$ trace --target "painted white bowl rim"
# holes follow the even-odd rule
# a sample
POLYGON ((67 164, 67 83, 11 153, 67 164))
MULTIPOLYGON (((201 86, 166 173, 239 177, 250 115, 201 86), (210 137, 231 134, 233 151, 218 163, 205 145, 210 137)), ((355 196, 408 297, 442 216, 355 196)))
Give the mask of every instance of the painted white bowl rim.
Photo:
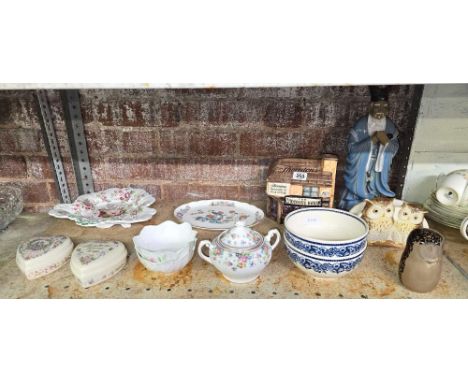
POLYGON ((137 236, 132 237, 135 245, 150 252, 155 252, 165 250, 172 250, 176 251, 184 247, 189 243, 196 239, 197 231, 193 230, 191 224, 184 222, 179 224, 170 220, 167 220, 157 225, 148 225, 144 226, 137 236))
MULTIPOLYGON (((361 218, 349 212, 342 210, 331 208, 310 207, 297 210, 290 212, 286 217, 284 222, 285 230, 302 240, 313 243, 334 245, 345 244, 350 244, 364 239, 369 234, 369 228, 367 223, 361 218), (341 226, 337 223, 334 227, 339 231, 343 231, 344 226, 349 226, 352 221, 359 223, 362 231, 355 235, 352 235, 346 238, 334 239, 321 239, 321 238, 303 234, 294 227, 291 227, 291 219, 304 214, 311 215, 326 215, 333 214, 341 220, 341 226)), ((319 222, 315 221, 316 225, 319 222)))

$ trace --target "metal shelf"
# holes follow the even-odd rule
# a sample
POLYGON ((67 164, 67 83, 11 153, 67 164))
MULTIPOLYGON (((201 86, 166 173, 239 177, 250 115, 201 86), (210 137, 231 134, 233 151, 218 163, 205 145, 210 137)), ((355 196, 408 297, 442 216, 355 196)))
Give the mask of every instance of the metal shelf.
MULTIPOLYGON (((369 247, 362 263, 353 273, 337 279, 314 279, 296 268, 287 257, 282 242, 275 251, 270 264, 255 282, 248 284, 233 284, 224 279, 216 269, 202 260, 195 253, 192 262, 179 273, 168 275, 149 272, 137 261, 131 238, 140 231, 144 224, 136 224, 127 229, 119 227, 104 229, 79 227, 73 221, 55 219, 45 214, 22 214, 8 229, 0 233, 0 298, 337 298, 468 298, 468 282, 467 278, 468 262, 466 255, 466 244, 454 230, 442 227, 436 227, 446 235, 446 254, 443 265, 442 279, 435 290, 427 294, 420 294, 408 291, 399 283, 397 271, 401 251, 389 248, 369 247), (70 236, 75 243, 95 239, 116 239, 124 242, 130 255, 127 265, 120 273, 107 281, 84 290, 74 278, 68 264, 50 275, 28 282, 16 265, 15 258, 16 248, 20 242, 41 234, 64 234, 70 236)), ((182 201, 155 205, 158 211, 153 219, 145 224, 156 224, 168 219, 173 219, 173 210, 182 201)), ((270 229, 278 226, 273 220, 266 219, 254 228, 264 234, 270 229)), ((214 238, 219 232, 199 230, 198 240, 214 238)))

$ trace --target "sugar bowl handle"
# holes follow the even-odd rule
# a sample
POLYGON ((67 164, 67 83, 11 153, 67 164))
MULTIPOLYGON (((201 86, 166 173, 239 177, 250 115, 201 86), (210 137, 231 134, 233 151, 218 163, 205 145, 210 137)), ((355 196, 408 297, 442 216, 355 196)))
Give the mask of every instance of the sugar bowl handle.
POLYGON ((265 241, 269 242, 273 251, 274 250, 278 244, 280 240, 281 236, 279 231, 277 229, 273 229, 269 231, 265 237, 265 241), (272 244, 271 245, 271 240, 274 235, 276 235, 276 239, 274 243, 272 244))
POLYGON ((203 240, 199 243, 198 248, 198 255, 204 260, 211 264, 212 262, 209 256, 208 256, 203 253, 203 249, 206 245, 209 249, 210 248, 212 244, 211 243, 209 240, 203 240))
POLYGON ((460 228, 460 232, 465 239, 468 240, 468 215, 463 221, 461 224, 460 228))

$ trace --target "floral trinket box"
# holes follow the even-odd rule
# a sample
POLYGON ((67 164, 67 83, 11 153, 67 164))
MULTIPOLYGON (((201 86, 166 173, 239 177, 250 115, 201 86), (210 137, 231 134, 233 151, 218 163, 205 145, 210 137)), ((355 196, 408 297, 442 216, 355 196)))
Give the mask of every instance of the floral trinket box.
POLYGON ((80 283, 82 287, 87 288, 109 279, 120 271, 126 264, 128 251, 122 242, 114 240, 95 240, 93 241, 85 242, 78 245, 72 253, 70 263, 71 271, 80 283))
POLYGON ((44 236, 33 238, 19 245, 17 249, 16 260, 18 267, 26 276, 30 280, 46 275, 58 269, 65 264, 70 257, 73 249, 73 243, 69 237, 62 235, 44 236))

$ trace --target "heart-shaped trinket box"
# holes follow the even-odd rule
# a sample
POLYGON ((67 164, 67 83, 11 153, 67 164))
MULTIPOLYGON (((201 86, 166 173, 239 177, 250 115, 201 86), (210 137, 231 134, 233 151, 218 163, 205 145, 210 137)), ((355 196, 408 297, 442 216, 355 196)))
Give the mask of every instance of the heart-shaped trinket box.
POLYGON ((100 240, 95 240, 79 244, 72 253, 70 264, 71 270, 82 286, 86 288, 95 285, 108 279, 116 274, 125 266, 128 252, 126 248, 122 242, 113 240, 108 241, 100 240))
POLYGON ((16 260, 18 267, 26 276, 30 280, 46 275, 60 268, 69 259, 73 249, 73 243, 69 237, 61 235, 55 236, 47 236, 35 237, 19 245, 17 249, 16 260))

